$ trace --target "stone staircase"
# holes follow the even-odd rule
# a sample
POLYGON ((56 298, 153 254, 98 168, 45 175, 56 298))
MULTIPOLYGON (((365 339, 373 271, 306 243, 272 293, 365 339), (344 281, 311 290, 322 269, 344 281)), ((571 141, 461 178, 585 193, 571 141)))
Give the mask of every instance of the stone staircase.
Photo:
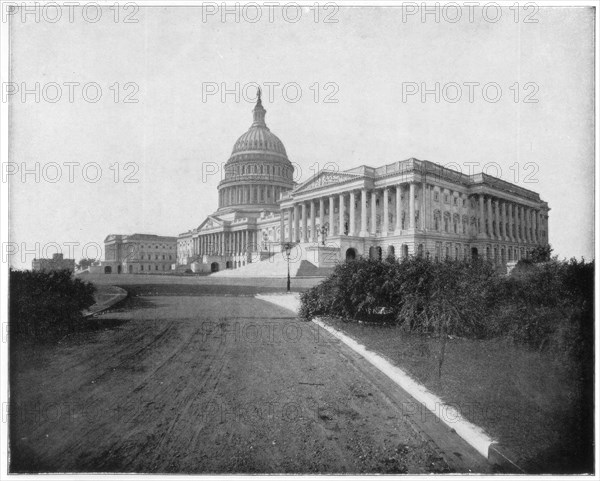
MULTIPOLYGON (((264 260, 248 264, 239 268, 224 270, 211 274, 211 277, 225 277, 266 278, 287 278, 288 263, 284 255, 277 253, 264 260)), ((333 268, 319 268, 309 261, 301 260, 302 261, 290 262, 290 277, 324 277, 330 274, 333 268)))

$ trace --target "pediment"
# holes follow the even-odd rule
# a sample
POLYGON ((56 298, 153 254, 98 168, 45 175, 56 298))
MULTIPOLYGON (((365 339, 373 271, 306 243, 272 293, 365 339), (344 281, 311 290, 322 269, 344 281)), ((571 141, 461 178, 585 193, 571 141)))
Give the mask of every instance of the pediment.
POLYGON ((216 228, 223 227, 225 223, 226 222, 216 216, 208 216, 198 228, 197 231, 211 230, 216 228))
POLYGON ((360 175, 343 172, 322 171, 298 186, 294 191, 294 193, 298 193, 311 190, 317 188, 338 184, 349 180, 353 180, 361 177, 360 175))

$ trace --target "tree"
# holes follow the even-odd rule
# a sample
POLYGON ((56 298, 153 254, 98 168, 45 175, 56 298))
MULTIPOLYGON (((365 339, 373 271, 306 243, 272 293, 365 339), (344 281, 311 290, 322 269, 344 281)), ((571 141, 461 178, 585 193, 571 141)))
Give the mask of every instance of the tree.
POLYGON ((100 264, 101 263, 97 260, 92 258, 82 258, 77 265, 78 269, 82 270, 86 269, 91 266, 96 266, 100 264))
POLYGON ((551 245, 548 244, 543 246, 539 245, 533 248, 529 253, 529 257, 532 263, 537 263, 546 262, 550 261, 551 257, 552 249, 551 245))

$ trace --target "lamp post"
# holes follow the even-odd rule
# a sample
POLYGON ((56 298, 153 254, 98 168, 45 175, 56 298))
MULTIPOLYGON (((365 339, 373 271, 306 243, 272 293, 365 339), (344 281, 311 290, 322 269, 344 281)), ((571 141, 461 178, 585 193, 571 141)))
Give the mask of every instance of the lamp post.
POLYGON ((293 243, 288 242, 283 245, 287 261, 287 291, 289 294, 291 286, 290 267, 290 261, 291 251, 294 245, 293 243))

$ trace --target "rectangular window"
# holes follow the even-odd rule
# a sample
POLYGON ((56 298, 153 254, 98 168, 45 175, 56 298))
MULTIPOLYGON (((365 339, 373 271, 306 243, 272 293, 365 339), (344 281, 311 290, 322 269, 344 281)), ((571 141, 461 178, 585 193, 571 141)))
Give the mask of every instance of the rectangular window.
POLYGON ((434 192, 434 201, 439 202, 439 194, 438 192, 434 192))

